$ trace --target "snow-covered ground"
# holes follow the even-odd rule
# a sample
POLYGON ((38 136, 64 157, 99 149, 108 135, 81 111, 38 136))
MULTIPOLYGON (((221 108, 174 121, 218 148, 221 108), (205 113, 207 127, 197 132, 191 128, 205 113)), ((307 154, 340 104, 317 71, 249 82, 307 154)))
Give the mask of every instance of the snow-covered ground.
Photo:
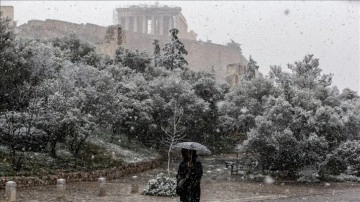
MULTIPOLYGON (((213 158, 201 158, 204 168, 204 176, 202 180, 202 202, 228 202, 251 201, 349 201, 357 201, 360 197, 358 190, 360 190, 360 183, 349 182, 343 183, 327 183, 305 184, 285 182, 276 182, 275 180, 260 182, 246 182, 237 177, 231 177, 222 163, 214 164, 213 158)), ((174 202, 179 201, 178 197, 173 198, 165 197, 158 197, 142 195, 140 193, 147 185, 149 179, 153 179, 157 174, 166 170, 165 163, 162 167, 136 174, 138 178, 136 182, 139 188, 139 193, 131 193, 131 187, 134 182, 132 176, 129 176, 113 180, 107 182, 106 187, 106 196, 102 197, 97 196, 99 186, 97 182, 91 182, 71 183, 67 184, 66 199, 68 201, 80 202, 84 201, 125 202, 174 202)), ((17 189, 17 201, 21 202, 24 201, 56 201, 56 186, 41 186, 39 187, 17 189)), ((178 161, 171 164, 172 176, 176 173, 178 161)), ((4 196, 6 190, 0 190, 0 197, 4 196)))
POLYGON ((103 141, 102 140, 95 137, 92 137, 88 139, 88 141, 104 149, 107 153, 111 154, 111 158, 115 160, 119 160, 120 159, 128 163, 131 163, 144 161, 157 158, 159 156, 158 155, 155 150, 145 149, 139 149, 138 151, 127 149, 118 145, 103 141))

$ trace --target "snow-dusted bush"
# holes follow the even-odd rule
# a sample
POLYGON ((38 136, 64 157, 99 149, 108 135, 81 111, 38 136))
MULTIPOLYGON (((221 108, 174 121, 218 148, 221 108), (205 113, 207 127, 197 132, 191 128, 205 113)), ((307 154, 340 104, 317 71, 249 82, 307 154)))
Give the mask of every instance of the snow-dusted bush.
MULTIPOLYGON (((349 140, 359 139, 360 129, 359 118, 360 112, 356 93, 351 92, 349 96, 340 96, 336 87, 331 88, 331 75, 321 74, 318 60, 311 55, 306 55, 303 60, 287 66, 292 72, 281 71, 281 67, 272 67, 269 76, 262 79, 268 82, 272 81, 274 90, 269 94, 264 94, 255 101, 259 103, 255 110, 250 110, 254 124, 250 125, 242 119, 241 108, 245 107, 250 109, 245 102, 255 98, 250 92, 261 92, 251 87, 256 85, 255 80, 249 80, 249 86, 243 84, 238 94, 236 88, 225 96, 227 108, 221 106, 220 110, 226 115, 219 118, 221 123, 232 131, 241 132, 246 132, 247 138, 242 144, 246 153, 258 160, 258 166, 252 171, 289 171, 289 177, 296 177, 292 174, 297 173, 300 181, 312 181, 317 179, 317 172, 322 177, 326 175, 338 175, 342 173, 358 175, 360 168, 360 142, 349 140), (240 127, 244 122, 248 128, 240 127), (309 167, 317 168, 313 173, 309 167), (342 97, 350 97, 344 101, 342 97)), ((265 90, 267 86, 263 86, 259 89, 265 90)))
POLYGON ((338 148, 334 150, 333 154, 329 155, 329 156, 326 163, 324 168, 327 172, 328 174, 337 175, 338 175, 345 172, 348 174, 353 175, 360 176, 360 142, 359 140, 355 140, 351 141, 350 140, 340 144, 338 148))
POLYGON ((329 175, 325 176, 325 179, 331 181, 338 181, 343 182, 345 181, 360 182, 360 177, 357 177, 353 175, 339 174, 341 175, 329 175))
POLYGON ((163 173, 161 173, 157 175, 156 179, 152 179, 147 183, 149 183, 147 188, 143 191, 143 194, 147 195, 158 196, 165 196, 172 197, 177 196, 176 191, 176 180, 173 178, 168 177, 163 173))
POLYGON ((315 168, 310 166, 311 167, 306 167, 297 173, 297 174, 299 178, 296 180, 299 182, 306 182, 311 183, 316 182, 320 182, 319 178, 318 169, 315 168))

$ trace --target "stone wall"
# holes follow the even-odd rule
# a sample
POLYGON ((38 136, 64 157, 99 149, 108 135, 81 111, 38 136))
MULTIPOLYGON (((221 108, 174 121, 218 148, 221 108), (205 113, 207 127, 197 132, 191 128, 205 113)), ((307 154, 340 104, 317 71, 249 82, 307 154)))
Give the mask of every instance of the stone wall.
POLYGON ((148 170, 153 169, 161 165, 164 160, 161 156, 160 158, 148 161, 127 164, 120 167, 99 170, 89 171, 81 171, 77 172, 65 173, 60 171, 58 174, 54 175, 40 176, 36 177, 20 176, 16 176, 0 177, 0 189, 5 189, 5 183, 8 181, 15 181, 18 187, 25 187, 45 185, 52 185, 56 184, 57 180, 58 179, 62 178, 66 180, 66 182, 96 181, 97 181, 99 177, 104 177, 108 180, 117 178, 136 173, 142 172, 148 170))

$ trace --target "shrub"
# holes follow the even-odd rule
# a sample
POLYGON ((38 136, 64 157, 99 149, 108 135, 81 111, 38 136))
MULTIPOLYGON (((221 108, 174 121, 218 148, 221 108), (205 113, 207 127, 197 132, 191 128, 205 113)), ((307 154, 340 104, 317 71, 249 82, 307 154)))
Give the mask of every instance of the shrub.
POLYGON ((143 194, 147 195, 158 196, 165 196, 172 197, 177 196, 176 191, 176 180, 173 178, 168 177, 163 173, 161 173, 157 175, 156 179, 152 179, 148 181, 149 185, 148 188, 144 190, 143 194))
POLYGON ((355 140, 351 141, 347 141, 339 145, 340 146, 336 149, 334 151, 327 159, 328 159, 326 163, 325 162, 324 170, 328 172, 326 174, 338 175, 347 171, 347 174, 355 175, 360 176, 360 141, 358 140, 355 140))
POLYGON ((297 174, 298 177, 300 177, 296 180, 299 182, 308 182, 306 183, 320 182, 319 178, 318 169, 317 169, 312 166, 308 166, 310 167, 305 167, 300 171, 297 174))

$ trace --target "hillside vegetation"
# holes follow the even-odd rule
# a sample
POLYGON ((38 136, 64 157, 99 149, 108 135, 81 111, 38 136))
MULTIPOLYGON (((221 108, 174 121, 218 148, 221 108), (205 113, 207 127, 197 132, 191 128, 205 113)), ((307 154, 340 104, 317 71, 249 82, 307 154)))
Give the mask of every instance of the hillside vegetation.
POLYGON ((75 35, 47 40, 28 40, 17 38, 6 20, 0 20, 0 157, 1 175, 41 174, 55 172, 59 169, 67 171, 78 170, 87 170, 112 167, 128 162, 151 158, 167 151, 178 141, 195 141, 205 144, 213 153, 233 152, 236 144, 241 152, 247 153, 248 173, 289 173, 289 177, 305 178, 311 176, 318 178, 339 174, 360 175, 359 144, 360 136, 360 105, 358 93, 345 88, 341 93, 336 86, 331 85, 332 75, 322 74, 319 60, 312 55, 307 55, 301 60, 287 66, 288 72, 277 66, 271 67, 268 76, 257 75, 258 65, 250 56, 246 74, 234 88, 230 89, 228 85, 217 83, 212 73, 191 70, 191 65, 185 60, 186 48, 177 36, 178 29, 170 30, 172 40, 163 47, 154 41, 154 54, 133 50, 129 50, 119 46, 112 57, 99 54, 94 46, 81 40, 75 35))

